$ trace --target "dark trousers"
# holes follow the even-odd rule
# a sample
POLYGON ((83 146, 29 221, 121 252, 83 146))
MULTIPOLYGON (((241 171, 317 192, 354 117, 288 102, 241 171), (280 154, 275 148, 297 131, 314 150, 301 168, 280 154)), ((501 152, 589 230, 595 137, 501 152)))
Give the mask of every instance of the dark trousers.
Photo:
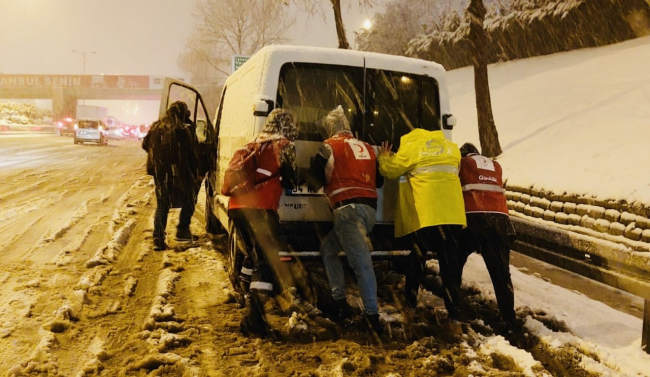
POLYGON ((426 253, 433 250, 437 255, 439 263, 444 292, 442 297, 450 317, 457 320, 460 314, 461 295, 460 293, 462 270, 459 260, 461 252, 459 243, 462 231, 462 225, 442 225, 422 228, 414 232, 414 241, 417 245, 422 255, 423 264, 426 259, 426 253))
POLYGON ((251 280, 250 288, 268 293, 277 293, 288 287, 291 282, 287 266, 280 262, 278 252, 288 248, 282 238, 277 212, 273 210, 255 209, 229 209, 229 216, 244 244, 246 255, 240 277, 245 281, 249 276, 251 280))
MULTIPOLYGON (((170 206, 169 202, 166 200, 161 200, 161 198, 157 197, 157 205, 154 218, 154 230, 153 235, 155 240, 156 239, 164 241, 166 233, 165 232, 170 206)), ((189 229, 192 217, 195 210, 195 203, 192 201, 187 201, 181 208, 177 229, 189 229)))
POLYGON ((510 245, 511 239, 508 235, 502 234, 493 227, 479 221, 475 224, 470 220, 468 215, 468 227, 463 232, 463 236, 461 244, 463 251, 459 260, 461 271, 465 264, 469 255, 475 251, 479 252, 483 258, 492 281, 497 301, 502 319, 507 323, 514 323, 516 318, 514 307, 514 292, 509 269, 510 245))

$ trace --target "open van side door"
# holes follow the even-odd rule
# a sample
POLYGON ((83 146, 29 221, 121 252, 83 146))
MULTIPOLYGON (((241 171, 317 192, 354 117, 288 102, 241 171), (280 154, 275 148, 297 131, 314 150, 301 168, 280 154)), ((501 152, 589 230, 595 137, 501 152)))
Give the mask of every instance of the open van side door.
POLYGON ((208 175, 205 180, 206 198, 206 206, 205 210, 206 222, 206 228, 208 232, 215 233, 219 231, 219 224, 212 210, 215 193, 214 187, 217 155, 217 139, 214 126, 209 117, 210 112, 208 111, 199 91, 191 85, 179 80, 166 77, 163 86, 159 111, 159 119, 165 116, 167 110, 174 102, 179 101, 185 102, 190 112, 190 118, 196 126, 196 134, 199 144, 197 153, 200 161, 200 170, 208 175))

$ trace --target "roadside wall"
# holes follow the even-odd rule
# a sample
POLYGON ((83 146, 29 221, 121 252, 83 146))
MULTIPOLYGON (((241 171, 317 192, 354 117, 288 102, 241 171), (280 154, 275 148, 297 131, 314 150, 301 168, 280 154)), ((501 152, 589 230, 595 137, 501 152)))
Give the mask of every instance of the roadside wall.
POLYGON ((564 193, 560 194, 533 187, 524 187, 506 183, 507 204, 512 216, 535 218, 556 224, 560 228, 620 244, 638 252, 650 252, 650 205, 638 202, 630 203, 615 200, 605 201, 591 197, 564 193))

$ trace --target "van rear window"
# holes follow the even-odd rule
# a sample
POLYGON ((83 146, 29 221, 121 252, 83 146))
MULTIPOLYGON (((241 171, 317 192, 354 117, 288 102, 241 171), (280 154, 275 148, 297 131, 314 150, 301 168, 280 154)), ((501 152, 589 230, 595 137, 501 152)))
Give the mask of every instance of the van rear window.
POLYGON ((79 121, 78 124, 78 128, 83 129, 98 129, 100 124, 96 121, 79 121))
POLYGON ((281 70, 277 102, 278 106, 292 111, 299 129, 299 139, 322 141, 316 126, 316 122, 337 106, 341 105, 345 111, 354 134, 361 134, 363 126, 363 68, 357 67, 316 64, 290 63, 284 65, 281 70))
POLYGON ((288 63, 282 67, 277 97, 277 105, 292 111, 297 120, 300 140, 322 140, 316 128, 316 122, 340 104, 345 110, 353 132, 357 137, 374 145, 379 145, 383 141, 389 141, 398 148, 400 137, 416 128, 435 130, 441 129, 439 92, 436 80, 431 77, 400 72, 344 66, 304 63, 288 63))

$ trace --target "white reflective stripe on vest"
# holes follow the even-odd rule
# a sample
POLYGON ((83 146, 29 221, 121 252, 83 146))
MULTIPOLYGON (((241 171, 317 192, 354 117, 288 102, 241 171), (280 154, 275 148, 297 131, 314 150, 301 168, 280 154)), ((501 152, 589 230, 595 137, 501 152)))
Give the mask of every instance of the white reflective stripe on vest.
POLYGON ((253 269, 248 268, 244 267, 242 267, 240 272, 243 274, 248 275, 252 275, 253 273, 253 269))
POLYGON ((331 197, 345 191, 350 190, 357 189, 375 192, 376 191, 375 189, 371 189, 360 187, 344 187, 335 190, 328 194, 329 197, 331 197))
POLYGON ((271 176, 272 174, 271 172, 265 169, 259 168, 258 167, 256 171, 261 174, 268 176, 271 176))
POLYGON ((438 172, 443 172, 458 175, 458 167, 451 165, 444 164, 442 165, 437 165, 425 166, 414 169, 407 173, 410 175, 414 175, 427 173, 438 172))
POLYGON ((482 191, 490 191, 504 193, 505 191, 504 189, 496 185, 488 184, 467 184, 463 186, 462 185, 462 190, 465 191, 477 190, 482 191))
POLYGON ((250 289, 264 290, 268 291, 272 291, 273 289, 273 284, 271 283, 266 282, 252 281, 250 285, 250 289))

